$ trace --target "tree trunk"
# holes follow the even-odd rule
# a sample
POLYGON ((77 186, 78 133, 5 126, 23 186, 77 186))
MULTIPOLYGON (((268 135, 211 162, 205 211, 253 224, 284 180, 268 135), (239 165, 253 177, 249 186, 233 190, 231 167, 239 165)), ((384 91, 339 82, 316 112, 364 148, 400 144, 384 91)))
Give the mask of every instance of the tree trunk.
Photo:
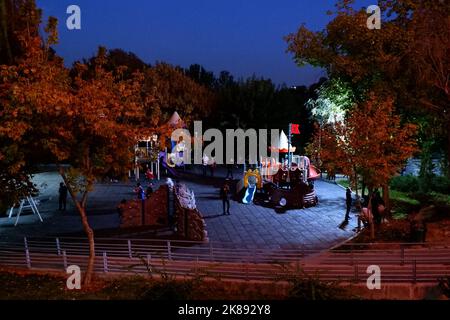
POLYGON ((85 208, 78 202, 74 199, 78 211, 81 217, 83 228, 88 238, 89 244, 89 255, 87 269, 86 274, 84 280, 84 285, 89 286, 91 282, 94 270, 95 256, 95 248, 94 233, 92 229, 89 224, 86 213, 85 208))
POLYGON ((5 1, 1 0, 0 3, 0 11, 1 31, 4 43, 4 48, 7 61, 6 62, 7 64, 11 64, 13 62, 13 58, 10 44, 9 39, 8 28, 7 24, 8 22, 5 1))
POLYGON ((383 200, 385 204, 385 215, 388 215, 390 212, 391 207, 390 206, 390 191, 389 186, 390 185, 386 184, 382 186, 383 194, 383 200))
POLYGON ((74 202, 77 210, 80 215, 83 227, 84 230, 88 238, 89 246, 89 255, 87 268, 84 280, 84 286, 89 286, 91 282, 94 270, 95 256, 95 247, 94 234, 93 230, 90 226, 86 213, 85 206, 87 194, 84 195, 82 201, 78 201, 77 196, 72 189, 66 176, 63 168, 59 167, 59 171, 62 178, 67 187, 72 199, 74 202))
POLYGON ((369 192, 368 205, 367 207, 370 213, 371 218, 370 219, 370 226, 371 238, 372 240, 375 239, 375 229, 373 216, 372 209, 372 205, 371 201, 373 196, 373 189, 371 188, 368 189, 369 192))
POLYGON ((355 174, 355 188, 356 196, 359 197, 358 184, 358 176, 359 175, 355 174))
POLYGON ((450 180, 450 121, 447 121, 448 125, 447 126, 447 169, 447 176, 450 180))

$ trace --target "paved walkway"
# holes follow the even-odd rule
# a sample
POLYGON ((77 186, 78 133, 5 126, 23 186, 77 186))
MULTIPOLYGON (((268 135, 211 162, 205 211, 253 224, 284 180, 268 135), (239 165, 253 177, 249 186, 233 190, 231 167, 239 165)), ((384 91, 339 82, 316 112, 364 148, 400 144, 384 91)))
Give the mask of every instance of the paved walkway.
MULTIPOLYGON (((281 214, 276 213, 273 209, 252 205, 246 205, 231 201, 231 216, 222 216, 222 204, 218 197, 221 179, 196 179, 184 182, 195 191, 198 208, 205 217, 209 237, 212 242, 226 242, 253 247, 275 247, 286 248, 303 244, 313 248, 329 247, 346 239, 354 234, 353 230, 357 224, 355 216, 344 230, 339 228, 345 214, 345 190, 335 184, 319 181, 315 184, 319 199, 319 206, 300 210, 291 210, 281 214)), ((35 180, 41 190, 40 201, 40 210, 45 222, 40 224, 36 216, 29 214, 22 216, 18 226, 14 227, 14 219, 0 218, 0 240, 17 239, 25 236, 34 237, 52 236, 82 232, 82 227, 78 213, 74 209, 69 198, 67 212, 58 212, 57 188, 61 179, 57 173, 45 173, 36 176, 35 180)), ((110 229, 118 227, 119 221, 116 208, 121 199, 133 199, 133 183, 98 184, 88 200, 88 211, 90 223, 94 229, 110 229)), ((225 173, 220 171, 216 172, 220 176, 225 173)))
POLYGON ((206 221, 209 238, 213 241, 223 242, 242 243, 250 247, 274 247, 287 248, 291 246, 297 247, 300 243, 312 248, 322 247, 327 248, 339 243, 354 235, 353 230, 356 226, 356 217, 352 216, 350 222, 344 230, 339 227, 345 217, 345 190, 334 184, 321 181, 316 181, 315 188, 320 201, 318 206, 305 209, 290 210, 283 214, 276 213, 274 209, 253 205, 245 205, 231 200, 230 216, 222 215, 222 203, 218 198, 219 190, 213 186, 206 186, 193 183, 187 183, 190 188, 194 190, 197 206, 204 216, 206 221))

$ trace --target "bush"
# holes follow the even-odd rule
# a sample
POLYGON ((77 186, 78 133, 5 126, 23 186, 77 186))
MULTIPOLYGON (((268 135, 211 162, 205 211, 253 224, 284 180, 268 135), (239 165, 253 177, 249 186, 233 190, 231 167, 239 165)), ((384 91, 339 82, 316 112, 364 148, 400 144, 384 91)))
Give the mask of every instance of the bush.
POLYGON ((436 176, 435 178, 434 176, 431 182, 431 190, 439 193, 446 194, 450 194, 450 179, 446 177, 442 176, 436 176))
POLYGON ((393 190, 409 193, 415 193, 420 192, 424 193, 431 192, 435 192, 445 194, 450 194, 450 179, 446 177, 442 176, 434 176, 429 179, 423 179, 410 175, 404 176, 398 176, 391 179, 390 186, 393 190))
POLYGON ((407 175, 405 176, 399 176, 392 178, 391 182, 390 183, 390 187, 395 190, 403 192, 414 192, 418 190, 419 188, 419 178, 411 175, 407 175))

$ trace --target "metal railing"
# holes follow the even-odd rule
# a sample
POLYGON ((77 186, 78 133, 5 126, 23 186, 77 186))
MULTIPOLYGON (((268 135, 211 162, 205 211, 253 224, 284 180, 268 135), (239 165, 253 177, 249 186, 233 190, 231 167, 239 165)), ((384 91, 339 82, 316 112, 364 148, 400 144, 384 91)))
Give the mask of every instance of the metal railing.
MULTIPOLYGON (((232 243, 205 243, 188 241, 128 239, 107 239, 97 238, 95 244, 95 271, 107 273, 156 274, 186 275, 191 276, 200 275, 213 277, 250 280, 274 280, 295 274, 314 276, 322 280, 365 282, 369 276, 366 271, 369 265, 379 265, 382 272, 382 282, 435 282, 440 278, 450 276, 450 243, 427 243, 355 244, 347 243, 330 250, 303 245, 281 248, 276 246, 256 247, 232 243)), ((77 265, 86 268, 89 245, 85 238, 24 238, 23 241, 4 242, 0 244, 0 266, 5 266, 34 269, 66 270, 69 265, 77 265)))

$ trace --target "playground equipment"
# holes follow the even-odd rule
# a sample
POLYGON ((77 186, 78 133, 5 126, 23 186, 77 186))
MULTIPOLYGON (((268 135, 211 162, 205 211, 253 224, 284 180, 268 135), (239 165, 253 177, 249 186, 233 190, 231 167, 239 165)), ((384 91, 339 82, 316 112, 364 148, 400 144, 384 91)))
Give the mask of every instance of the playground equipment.
POLYGON ((262 187, 262 179, 258 169, 254 170, 249 169, 246 173, 244 177, 244 182, 245 192, 244 196, 242 200, 243 203, 246 204, 252 203, 256 192, 256 189, 261 189, 262 187))
POLYGON ((320 177, 320 171, 310 163, 310 159, 306 156, 294 155, 295 149, 290 143, 291 132, 288 137, 282 131, 278 142, 269 149, 282 155, 280 159, 270 157, 260 158, 259 164, 256 170, 246 170, 244 164, 244 179, 237 184, 237 190, 239 194, 243 194, 242 202, 247 204, 251 202, 284 210, 290 208, 303 208, 317 205, 318 198, 314 189, 314 181, 320 177), (259 188, 262 192, 256 192, 259 188))
POLYGON ((173 154, 170 154, 164 151, 163 151, 159 153, 159 157, 161 165, 167 172, 170 175, 174 177, 178 177, 179 173, 177 172, 176 167, 178 167, 177 162, 173 154))
MULTIPOLYGON (((26 198, 21 200, 17 214, 16 219, 14 226, 17 226, 18 223, 21 215, 24 209, 31 209, 33 213, 33 214, 37 215, 40 221, 43 222, 43 220, 38 209, 38 202, 36 202, 32 196, 26 196, 26 198)), ((12 217, 14 213, 14 206, 9 209, 9 211, 8 218, 12 218, 12 217)))
MULTIPOLYGON (((175 167, 183 166, 183 163, 180 164, 180 159, 183 159, 183 153, 186 148, 183 134, 177 141, 168 139, 171 146, 171 152, 168 152, 167 147, 165 151, 161 151, 160 144, 161 137, 160 137, 155 133, 148 137, 140 138, 135 148, 134 176, 136 180, 140 180, 141 168, 147 168, 156 176, 157 180, 160 180, 160 169, 161 167, 166 170, 168 174, 177 177, 178 173, 176 172, 175 167)), ((174 112, 166 124, 167 127, 173 130, 180 128, 185 128, 185 124, 177 112, 174 112)), ((131 178, 133 172, 129 171, 129 177, 131 178)))

